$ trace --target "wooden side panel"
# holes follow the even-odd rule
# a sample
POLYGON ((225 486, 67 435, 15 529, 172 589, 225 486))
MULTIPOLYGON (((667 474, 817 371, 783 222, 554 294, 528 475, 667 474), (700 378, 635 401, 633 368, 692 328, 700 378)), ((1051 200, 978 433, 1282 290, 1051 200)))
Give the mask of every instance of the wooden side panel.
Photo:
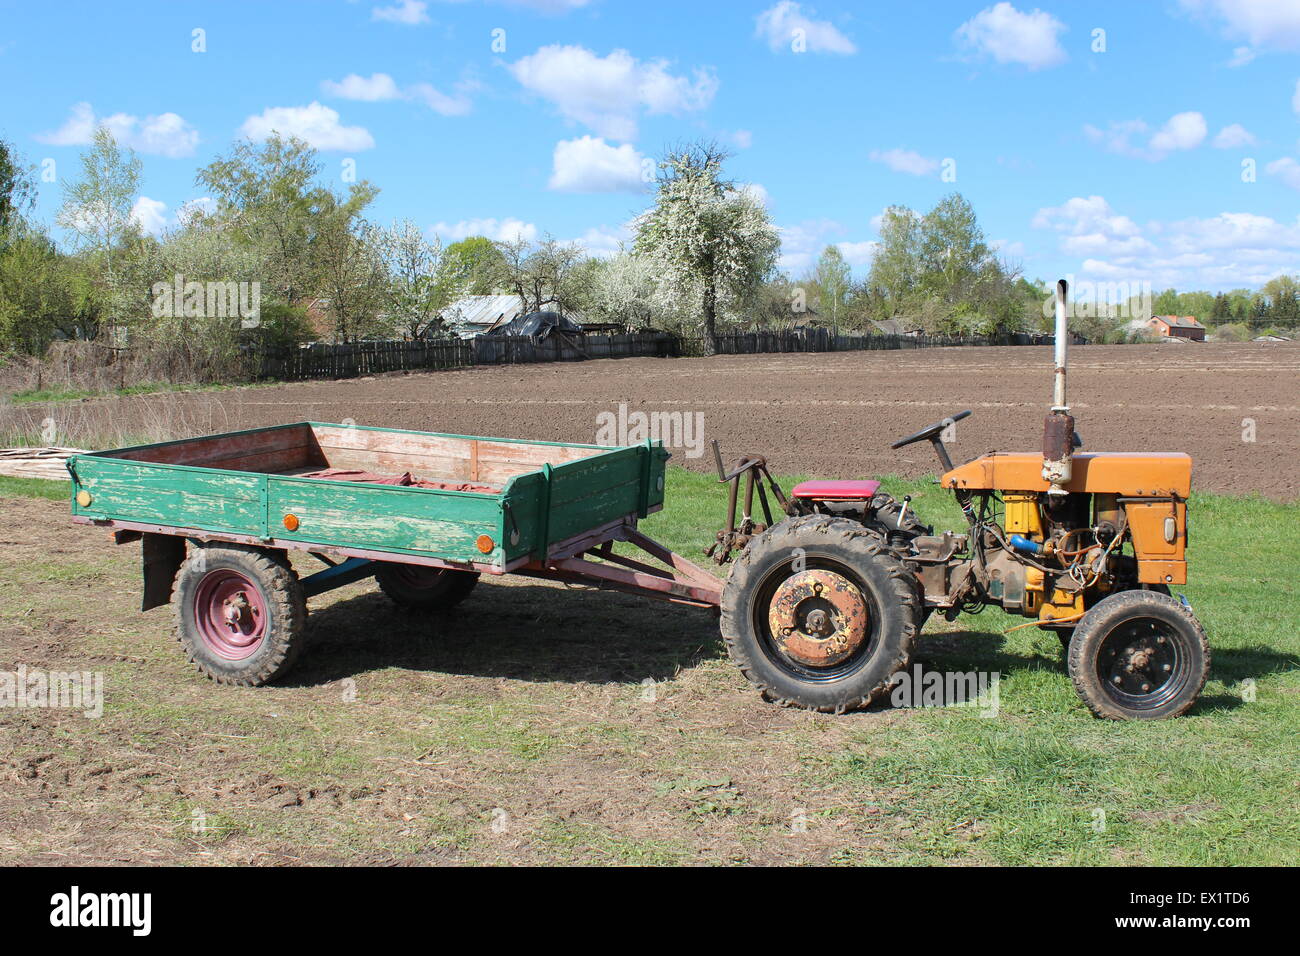
POLYGON ((290 426, 187 439, 121 450, 111 453, 115 459, 185 465, 248 472, 276 472, 311 466, 325 467, 325 460, 310 426, 299 424, 290 426))
POLYGON ((268 508, 273 534, 283 539, 386 551, 424 553, 456 561, 502 561, 501 505, 498 496, 462 494, 389 486, 271 476, 268 487, 268 508), (474 544, 480 534, 488 534, 497 545, 493 553, 485 556, 474 544), (295 531, 286 530, 282 521, 286 514, 294 514, 300 523, 295 531))
POLYGON ((83 456, 73 460, 77 478, 73 490, 88 492, 90 502, 82 506, 73 496, 73 514, 96 518, 114 518, 165 525, 264 536, 266 521, 264 490, 265 476, 234 472, 212 471, 149 463, 83 456))

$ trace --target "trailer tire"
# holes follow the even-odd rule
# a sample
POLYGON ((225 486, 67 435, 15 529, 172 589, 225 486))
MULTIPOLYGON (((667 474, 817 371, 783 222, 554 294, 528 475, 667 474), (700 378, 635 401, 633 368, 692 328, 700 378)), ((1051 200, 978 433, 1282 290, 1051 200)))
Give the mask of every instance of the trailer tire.
POLYGON ((883 698, 899 674, 909 666, 921 616, 914 576, 881 543, 879 537, 851 519, 815 515, 788 519, 752 539, 737 558, 723 592, 720 628, 730 656, 766 699, 788 706, 836 714, 869 706, 883 698))
POLYGON ((1211 654, 1205 631, 1188 606, 1169 595, 1151 589, 1118 592, 1097 603, 1079 622, 1069 646, 1068 669, 1077 693, 1096 717, 1117 720, 1160 719, 1182 715, 1195 703, 1208 677, 1211 654))
POLYGON ((177 622, 177 636, 188 657, 201 673, 218 683, 258 687, 282 676, 293 666, 305 645, 306 599, 296 573, 282 554, 252 547, 230 544, 192 547, 177 576, 174 603, 177 622))
POLYGON ((448 609, 460 603, 473 591, 479 580, 479 572, 474 572, 395 563, 381 564, 375 576, 379 587, 388 598, 401 607, 418 610, 448 609))

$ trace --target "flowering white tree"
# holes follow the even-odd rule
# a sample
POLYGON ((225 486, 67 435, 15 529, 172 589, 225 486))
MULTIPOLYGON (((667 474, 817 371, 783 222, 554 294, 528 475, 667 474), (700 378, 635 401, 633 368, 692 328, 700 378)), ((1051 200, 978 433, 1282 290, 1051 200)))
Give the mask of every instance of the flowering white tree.
POLYGON ((658 295, 665 307, 702 326, 708 354, 716 350, 716 327, 719 314, 733 313, 747 302, 773 270, 780 245, 779 236, 760 200, 751 193, 720 177, 727 153, 710 144, 696 144, 673 150, 661 161, 656 204, 638 219, 634 251, 650 260, 659 279, 658 295))
POLYGON ((588 294, 591 312, 613 322, 622 323, 627 330, 654 325, 664 314, 658 295, 658 285, 655 264, 647 257, 623 252, 599 264, 595 272, 588 294))
POLYGON ((408 219, 393 222, 390 228, 371 226, 366 233, 366 240, 384 265, 388 280, 383 296, 383 305, 389 320, 409 338, 418 339, 439 325, 441 312, 456 291, 442 281, 442 245, 438 238, 429 239, 415 223, 408 219))

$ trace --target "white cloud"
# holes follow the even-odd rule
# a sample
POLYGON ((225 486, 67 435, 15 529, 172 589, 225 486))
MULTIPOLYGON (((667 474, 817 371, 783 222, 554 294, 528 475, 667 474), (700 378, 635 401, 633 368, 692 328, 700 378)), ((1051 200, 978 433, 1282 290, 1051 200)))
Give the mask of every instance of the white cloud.
POLYGON ((409 88, 407 92, 409 96, 422 102, 431 109, 443 116, 458 116, 468 114, 472 108, 472 102, 468 94, 476 85, 467 81, 456 84, 454 93, 450 94, 444 93, 427 83, 418 83, 409 88))
POLYGON ((376 7, 372 9, 372 19, 376 21, 384 21, 410 25, 416 25, 430 21, 426 12, 428 4, 422 0, 399 0, 395 5, 376 7))
POLYGON ((600 226, 589 228, 580 237, 561 241, 565 244, 578 245, 587 255, 601 258, 608 258, 618 254, 631 244, 634 234, 631 222, 615 228, 600 226))
POLYGON ((1292 99, 1292 107, 1294 112, 1300 115, 1300 81, 1298 79, 1292 99))
POLYGON ((321 83, 324 93, 344 99, 371 102, 389 100, 401 98, 402 93, 391 76, 384 73, 375 73, 368 78, 351 73, 338 82, 326 80, 321 83))
POLYGON ((1239 46, 1234 48, 1232 58, 1225 64, 1232 69, 1246 65, 1254 60, 1257 54, 1253 49, 1247 46, 1239 46))
POLYGON ((468 237, 481 235, 496 241, 514 241, 521 238, 531 242, 538 237, 538 229, 534 224, 524 222, 516 218, 507 218, 499 220, 495 218, 478 218, 458 221, 452 225, 441 221, 432 227, 432 231, 445 240, 454 242, 468 237))
POLYGON ((1284 50, 1300 50, 1300 5, 1293 0, 1180 0, 1182 7, 1192 13, 1217 22, 1228 36, 1244 38, 1254 47, 1269 47, 1284 50))
POLYGON ((1207 124, 1202 114, 1198 112, 1183 112, 1171 117, 1161 129, 1154 134, 1150 142, 1150 148, 1158 152, 1169 152, 1195 148, 1203 142, 1207 134, 1207 124))
POLYGON ((374 147, 375 142, 368 130, 360 126, 346 126, 341 124, 338 112, 313 100, 308 106, 294 107, 269 107, 260 114, 248 117, 240 128, 241 135, 253 140, 264 140, 274 132, 287 136, 296 136, 319 150, 357 151, 374 147))
POLYGON ((133 204, 130 214, 131 219, 138 224, 142 231, 148 234, 156 236, 162 233, 166 226, 166 203, 142 195, 133 204))
POLYGON ((107 128, 119 145, 142 153, 174 158, 192 155, 199 140, 199 133, 178 114, 170 112, 142 117, 121 112, 97 118, 90 103, 82 102, 74 105, 70 116, 58 130, 35 137, 38 141, 52 145, 86 145, 92 142, 95 130, 101 126, 107 128))
MULTIPOLYGON (((1141 229, 1127 216, 1118 215, 1101 196, 1076 197, 1061 205, 1040 210, 1032 224, 1037 228, 1052 228, 1061 233, 1061 252, 1081 259, 1078 276, 1093 280, 1149 282, 1154 290, 1171 287, 1220 289, 1259 285, 1280 272, 1300 272, 1300 219, 1289 225, 1258 214, 1225 212, 1210 218, 1192 218, 1171 222, 1151 222, 1141 229)), ((1300 163, 1293 166, 1300 180, 1300 163)))
POLYGON ((963 43, 1001 63, 1022 64, 1032 71, 1058 65, 1068 58, 1057 37, 1067 29, 1065 25, 1050 14, 1036 9, 1028 13, 1021 12, 1008 2, 1000 2, 983 10, 958 28, 956 35, 963 43))
POLYGON ((849 55, 857 52, 857 46, 829 21, 811 19, 812 9, 805 15, 800 4, 791 0, 782 0, 758 15, 755 36, 765 39, 772 52, 788 51, 822 53, 849 55))
POLYGON ((853 268, 864 269, 869 266, 879 246, 879 241, 869 240, 868 241, 854 242, 843 241, 836 244, 849 266, 853 268))
POLYGON ((729 134, 728 139, 739 149, 749 149, 753 143, 753 135, 750 130, 742 129, 738 129, 729 134))
POLYGON ((630 143, 614 147, 602 138, 585 135, 579 138, 557 142, 553 156, 553 171, 548 187, 558 191, 591 193, 604 192, 644 192, 648 183, 643 177, 643 158, 630 143))
POLYGON ((1164 159, 1173 152, 1196 148, 1205 140, 1208 130, 1204 116, 1200 112, 1190 111, 1174 115, 1161 127, 1153 132, 1145 122, 1139 119, 1112 123, 1105 131, 1086 124, 1083 131, 1089 140, 1102 146, 1110 152, 1154 162, 1164 159), (1145 145, 1135 144, 1132 140, 1145 138, 1149 133, 1149 139, 1145 145))
POLYGON ((926 176, 934 174, 938 169, 940 164, 938 160, 923 156, 917 152, 898 148, 884 151, 873 150, 868 156, 872 161, 882 163, 892 170, 917 176, 926 176))
POLYGON ((456 116, 469 114, 473 106, 469 95, 479 85, 471 80, 463 80, 457 83, 452 94, 445 93, 428 83, 418 83, 402 89, 389 74, 375 73, 368 78, 353 73, 336 82, 328 80, 322 81, 322 89, 326 94, 349 100, 370 102, 387 101, 400 99, 418 101, 444 116, 456 116))
POLYGON ((1290 157, 1285 157, 1269 163, 1265 167, 1268 174, 1278 177, 1284 183, 1292 188, 1300 190, 1300 164, 1290 157))
POLYGON ((586 125, 605 138, 626 142, 635 138, 639 111, 655 114, 677 114, 702 110, 711 103, 719 85, 715 75, 707 69, 694 70, 694 80, 670 73, 667 60, 640 61, 624 50, 615 50, 603 58, 582 46, 545 46, 507 67, 525 89, 553 103, 565 118, 586 125))
POLYGON ((1227 149, 1253 145, 1257 142, 1255 136, 1239 124, 1232 124, 1223 128, 1215 137, 1212 144, 1215 148, 1227 149))

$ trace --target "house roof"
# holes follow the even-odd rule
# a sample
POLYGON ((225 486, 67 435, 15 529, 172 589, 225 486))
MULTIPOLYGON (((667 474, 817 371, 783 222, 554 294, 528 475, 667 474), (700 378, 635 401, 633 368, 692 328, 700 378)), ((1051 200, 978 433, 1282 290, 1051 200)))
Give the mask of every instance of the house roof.
POLYGON ((1153 315, 1152 318, 1163 322, 1173 328, 1196 329, 1204 329, 1204 327, 1194 316, 1159 315, 1153 315))
POLYGON ((471 295, 461 297, 442 311, 442 318, 464 338, 470 338, 496 325, 509 322, 523 313, 522 301, 518 295, 511 294, 471 295))

